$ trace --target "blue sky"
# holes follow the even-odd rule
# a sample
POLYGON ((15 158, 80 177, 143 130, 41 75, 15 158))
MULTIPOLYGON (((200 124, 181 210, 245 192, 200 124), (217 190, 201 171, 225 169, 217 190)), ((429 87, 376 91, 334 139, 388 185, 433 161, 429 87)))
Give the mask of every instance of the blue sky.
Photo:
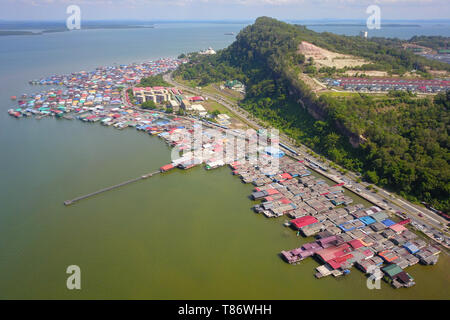
POLYGON ((450 0, 0 0, 1 7, 0 14, 0 19, 13 20, 66 20, 66 7, 72 3, 81 7, 82 19, 91 20, 117 19, 164 20, 191 20, 252 19, 264 15, 280 19, 322 19, 326 18, 345 19, 358 19, 365 20, 368 16, 365 9, 372 4, 377 4, 381 9, 381 18, 406 20, 417 19, 448 19, 450 15, 450 0))

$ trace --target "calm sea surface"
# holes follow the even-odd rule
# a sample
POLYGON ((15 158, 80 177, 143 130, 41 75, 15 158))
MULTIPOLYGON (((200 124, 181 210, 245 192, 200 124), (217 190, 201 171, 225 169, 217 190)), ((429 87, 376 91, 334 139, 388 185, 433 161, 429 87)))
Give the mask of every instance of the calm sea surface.
POLYGON ((448 298, 450 260, 443 254, 437 266, 427 267, 417 265, 407 270, 416 280, 417 285, 411 289, 395 290, 383 283, 381 290, 367 290, 365 276, 355 269, 344 279, 327 278, 318 280, 313 277, 314 269, 319 264, 310 258, 296 266, 287 265, 278 256, 280 250, 294 248, 307 241, 281 225, 285 219, 266 219, 250 211, 252 203, 247 197, 253 188, 231 175, 228 168, 207 171, 202 168, 195 168, 186 172, 177 170, 65 207, 63 201, 149 172, 170 161, 169 149, 162 141, 131 129, 122 131, 78 121, 47 119, 14 119, 5 113, 13 104, 8 97, 38 91, 40 87, 27 85, 27 81, 46 75, 92 69, 96 66, 135 62, 163 57, 175 57, 180 53, 200 50, 210 46, 216 49, 225 47, 234 40, 234 36, 226 36, 225 32, 237 32, 244 26, 235 24, 163 24, 154 29, 92 30, 31 36, 0 37, 0 298, 47 299, 95 298, 180 299, 186 298, 287 299, 320 298, 333 299, 362 298, 389 299, 420 298, 448 298), (66 290, 66 267, 74 264, 80 266, 82 274, 82 291, 66 290))

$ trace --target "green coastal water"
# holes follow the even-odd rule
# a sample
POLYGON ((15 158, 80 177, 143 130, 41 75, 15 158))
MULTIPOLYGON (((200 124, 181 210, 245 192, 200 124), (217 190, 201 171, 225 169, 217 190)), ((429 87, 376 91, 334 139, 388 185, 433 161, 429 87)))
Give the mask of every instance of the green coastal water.
MULTIPOLYGON (((381 290, 367 290, 365 276, 354 268, 346 278, 314 279, 314 270, 319 264, 311 258, 293 267, 279 259, 278 253, 284 249, 291 249, 311 240, 296 236, 295 232, 283 226, 284 219, 267 219, 252 212, 249 198, 253 186, 243 184, 226 168, 207 171, 199 167, 187 171, 175 170, 80 202, 65 208, 63 201, 152 171, 170 161, 170 149, 160 139, 129 129, 123 130, 61 119, 14 119, 5 114, 10 105, 9 96, 39 90, 26 85, 27 79, 39 77, 47 69, 45 74, 84 69, 101 60, 100 54, 83 69, 83 58, 61 57, 55 62, 56 53, 40 60, 42 64, 32 69, 20 67, 21 56, 14 57, 8 51, 8 42, 0 43, 0 57, 9 57, 9 65, 1 58, 0 167, 0 299, 70 299, 74 298, 99 299, 310 299, 418 299, 425 298, 448 299, 450 259, 442 254, 437 265, 428 267, 417 265, 406 270, 417 280, 414 288, 394 290, 383 282, 381 290), (70 265, 80 265, 82 276, 80 291, 66 289, 66 268, 70 265)), ((202 31, 215 40, 228 27, 202 31)), ((167 49, 166 56, 173 56, 182 49, 167 49)), ((99 39, 108 43, 109 36, 99 34, 99 39)), ((138 50, 135 56, 127 57, 131 61, 144 53, 138 50)), ((224 38, 223 47, 233 39, 224 38)), ((210 45, 199 44, 199 49, 210 45)), ((112 52, 106 59, 113 60, 112 52)))
POLYGON ((198 168, 187 171, 176 170, 78 203, 69 207, 62 206, 62 201, 142 174, 168 162, 169 149, 160 139, 132 130, 119 131, 114 129, 72 121, 48 119, 43 120, 21 119, 14 124, 22 131, 19 150, 9 150, 8 154, 14 154, 20 173, 8 173, 8 195, 16 201, 7 201, 2 214, 0 251, 2 256, 1 277, 2 298, 289 298, 447 298, 449 259, 442 259, 433 267, 416 266, 407 270, 416 278, 417 286, 406 290, 394 290, 383 283, 382 290, 371 291, 366 288, 364 275, 356 270, 344 279, 314 279, 313 272, 318 263, 309 258, 296 267, 286 264, 276 255, 283 249, 293 248, 306 241, 291 230, 282 226, 284 219, 267 219, 250 211, 251 201, 247 198, 252 188, 230 174, 230 169, 226 168, 210 171, 198 168), (79 265, 82 271, 82 290, 76 292, 65 289, 66 267, 72 264, 79 265))

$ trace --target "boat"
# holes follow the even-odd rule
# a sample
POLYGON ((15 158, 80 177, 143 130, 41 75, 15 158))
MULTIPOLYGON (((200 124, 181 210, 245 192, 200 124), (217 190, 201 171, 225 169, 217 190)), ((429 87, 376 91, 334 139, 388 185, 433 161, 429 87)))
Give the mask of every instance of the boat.
POLYGON ((222 166, 226 164, 223 161, 219 160, 218 161, 214 161, 207 163, 205 167, 207 171, 208 170, 209 170, 217 168, 222 166))
POLYGON ((10 115, 16 117, 14 118, 18 118, 22 117, 22 113, 17 111, 13 111, 12 113, 9 113, 10 115))
POLYGON ((179 168, 186 170, 196 166, 200 164, 201 162, 200 160, 196 159, 189 159, 191 160, 184 161, 179 164, 178 165, 179 168))
POLYGON ((223 35, 235 35, 235 33, 233 32, 228 32, 223 35))

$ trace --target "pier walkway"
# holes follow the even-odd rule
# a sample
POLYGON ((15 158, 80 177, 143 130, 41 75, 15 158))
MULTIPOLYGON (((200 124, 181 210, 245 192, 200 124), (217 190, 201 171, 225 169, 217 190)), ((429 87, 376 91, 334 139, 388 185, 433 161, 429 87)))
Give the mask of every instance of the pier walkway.
POLYGON ((73 199, 64 201, 64 205, 66 205, 67 206, 79 201, 111 190, 130 184, 141 180, 146 179, 160 173, 160 171, 154 171, 156 172, 146 174, 136 178, 122 182, 122 183, 105 188, 99 190, 73 199))

